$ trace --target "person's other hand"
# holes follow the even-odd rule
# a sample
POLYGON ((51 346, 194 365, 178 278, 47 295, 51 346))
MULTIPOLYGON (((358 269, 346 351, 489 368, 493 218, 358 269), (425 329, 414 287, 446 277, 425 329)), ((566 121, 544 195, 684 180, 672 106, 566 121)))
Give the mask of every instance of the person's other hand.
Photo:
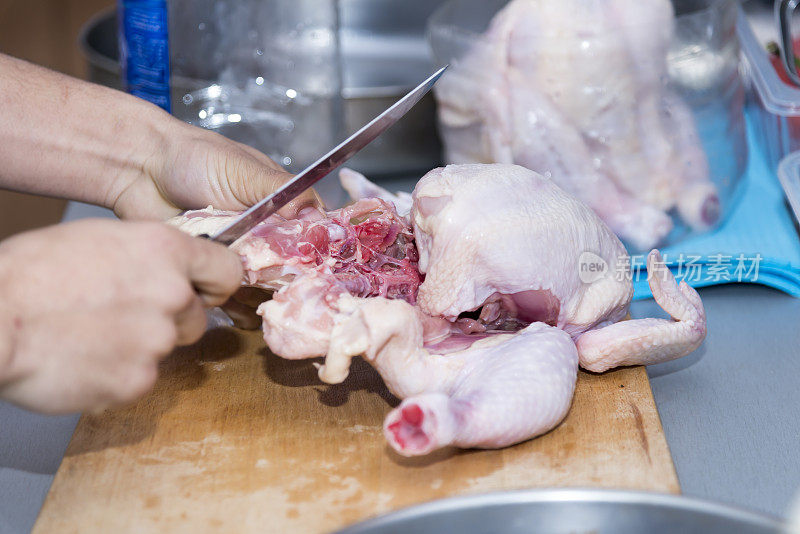
MULTIPOLYGON (((119 217, 129 219, 167 219, 187 209, 201 209, 211 205, 222 210, 243 210, 255 204, 283 184, 291 175, 264 154, 250 147, 230 140, 218 134, 174 120, 166 123, 168 145, 159 148, 157 153, 148 158, 141 171, 128 182, 115 186, 118 190, 112 201, 112 208, 119 217)), ((321 203, 313 190, 308 190, 278 212, 286 218, 295 218, 305 208, 322 208, 321 203)))
POLYGON ((239 287, 243 271, 238 256, 222 245, 191 237, 161 223, 88 220, 21 234, 0 243, 0 346, 0 379, 0 397, 24 407, 50 413, 96 410, 134 400, 149 390, 157 377, 157 363, 177 345, 193 343, 202 335, 206 326, 205 307, 223 304, 239 287))

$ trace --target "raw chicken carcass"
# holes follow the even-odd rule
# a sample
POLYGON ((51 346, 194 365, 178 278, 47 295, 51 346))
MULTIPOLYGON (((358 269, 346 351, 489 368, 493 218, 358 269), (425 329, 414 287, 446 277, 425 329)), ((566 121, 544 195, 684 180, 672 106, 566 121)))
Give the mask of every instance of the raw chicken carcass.
MULTIPOLYGON (((418 455, 446 446, 498 448, 534 437, 555 427, 569 411, 579 365, 597 373, 619 365, 649 364, 675 358, 693 351, 705 337, 705 316, 698 294, 684 283, 677 284, 654 250, 647 259, 651 285, 656 300, 673 318, 624 321, 632 295, 626 253, 620 241, 591 210, 556 186, 551 180, 516 165, 454 165, 428 172, 416 186, 408 218, 397 216, 392 204, 402 200, 360 178, 354 181, 385 200, 363 199, 314 223, 270 218, 233 246, 242 255, 247 274, 245 283, 280 289, 260 307, 266 343, 275 354, 292 360, 325 356, 324 364, 316 364, 323 382, 340 383, 347 377, 352 357, 364 356, 402 403, 387 415, 384 425, 385 437, 399 454, 418 455), (589 280, 580 269, 588 261, 607 267, 589 280), (349 235, 361 256, 339 253, 349 235), (361 273, 370 283, 352 284, 352 272, 361 273), (390 256, 394 264, 369 263, 390 256), (388 291, 398 283, 407 290, 388 291)), ((175 223, 199 234, 230 216, 209 211, 187 213, 175 223)))
MULTIPOLYGON (((398 215, 393 206, 378 198, 365 198, 345 208, 330 212, 320 220, 287 220, 275 214, 259 224, 245 236, 231 246, 242 258, 245 274, 244 285, 279 291, 298 275, 311 272, 319 272, 332 277, 350 294, 364 297, 377 296, 405 299, 413 305, 421 279, 417 266, 417 250, 413 242, 413 233, 408 223, 398 215)), ((209 206, 206 210, 189 211, 172 220, 172 224, 193 235, 212 233, 226 224, 236 213, 218 211, 209 206)))
POLYGON ((673 12, 669 0, 513 0, 494 17, 487 30, 460 61, 456 61, 435 88, 448 163, 515 163, 551 177, 558 185, 590 206, 615 232, 639 250, 648 249, 660 243, 674 227, 669 212, 674 209, 692 229, 706 229, 718 222, 720 211, 718 192, 709 178, 709 168, 689 108, 663 84, 667 74, 666 57, 672 34, 673 12))

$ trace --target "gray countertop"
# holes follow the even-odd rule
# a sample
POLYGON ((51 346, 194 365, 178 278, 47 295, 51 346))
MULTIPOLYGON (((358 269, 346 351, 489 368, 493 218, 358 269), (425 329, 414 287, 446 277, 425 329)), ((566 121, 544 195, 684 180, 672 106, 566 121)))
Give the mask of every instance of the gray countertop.
MULTIPOLYGON (((755 285, 730 285, 705 288, 699 291, 707 311, 708 337, 699 350, 682 359, 648 367, 648 373, 658 409, 684 494, 726 502, 778 515, 784 514, 793 495, 800 487, 800 349, 800 331, 797 327, 800 316, 800 301, 775 290, 755 285)), ((636 317, 653 316, 659 313, 658 306, 651 300, 634 303, 631 314, 636 317)))

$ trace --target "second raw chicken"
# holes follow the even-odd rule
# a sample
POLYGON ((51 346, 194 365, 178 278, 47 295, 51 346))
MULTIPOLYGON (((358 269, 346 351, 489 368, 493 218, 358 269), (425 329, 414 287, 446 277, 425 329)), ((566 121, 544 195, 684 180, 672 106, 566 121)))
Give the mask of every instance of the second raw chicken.
POLYGON ((690 109, 667 85, 667 56, 673 34, 674 14, 669 0, 513 0, 496 14, 487 30, 451 68, 435 89, 448 163, 516 163, 552 178, 558 185, 590 206, 618 236, 640 251, 661 244, 673 228, 672 212, 693 230, 707 230, 720 220, 720 194, 710 178, 708 162, 690 109))

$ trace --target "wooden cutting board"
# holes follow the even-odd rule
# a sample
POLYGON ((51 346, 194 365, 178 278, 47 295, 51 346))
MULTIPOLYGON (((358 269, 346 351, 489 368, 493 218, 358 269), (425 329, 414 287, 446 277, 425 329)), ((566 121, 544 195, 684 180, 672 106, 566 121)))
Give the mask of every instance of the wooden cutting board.
POLYGON ((380 424, 395 401, 374 370, 363 361, 357 360, 346 383, 332 387, 321 383, 309 361, 286 361, 267 352, 259 333, 217 328, 194 346, 179 350, 164 362, 161 377, 152 393, 132 407, 82 417, 34 528, 34 533, 101 532, 325 532, 380 513, 441 497, 516 488, 567 486, 629 488, 678 493, 679 486, 644 368, 627 368, 599 375, 581 372, 570 414, 557 429, 539 438, 502 450, 439 451, 428 457, 408 459, 396 455, 384 442, 380 424))

